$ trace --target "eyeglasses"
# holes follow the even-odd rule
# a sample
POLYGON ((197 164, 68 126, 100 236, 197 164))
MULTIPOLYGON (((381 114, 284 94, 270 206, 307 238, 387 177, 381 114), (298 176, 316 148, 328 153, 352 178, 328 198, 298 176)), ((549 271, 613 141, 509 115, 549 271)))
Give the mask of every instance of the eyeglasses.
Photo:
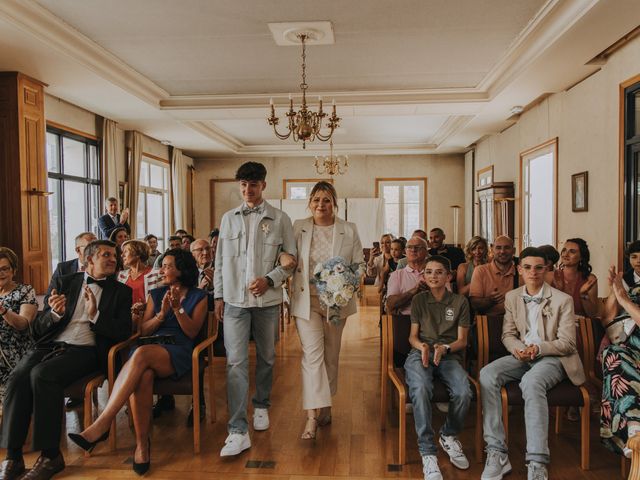
POLYGON ((194 252, 202 251, 207 252, 211 251, 211 247, 209 246, 205 246, 207 247, 202 247, 193 249, 193 253, 194 252))
POLYGON ((530 265, 523 265, 522 268, 526 271, 534 270, 536 272, 541 272, 545 270, 546 270, 547 267, 543 265, 534 265, 536 266, 530 265))
POLYGON ((412 250, 417 251, 425 248, 424 246, 414 245, 408 245, 407 247, 406 245, 406 250, 412 250))

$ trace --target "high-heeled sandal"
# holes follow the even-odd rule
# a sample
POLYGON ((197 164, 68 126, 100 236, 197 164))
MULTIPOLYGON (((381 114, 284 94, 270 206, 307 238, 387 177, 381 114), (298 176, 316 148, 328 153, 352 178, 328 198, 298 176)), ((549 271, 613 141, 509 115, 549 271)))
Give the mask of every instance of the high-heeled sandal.
POLYGON ((301 439, 306 440, 311 440, 316 438, 316 436, 318 425, 318 421, 316 417, 307 417, 305 428, 301 436, 301 439))
POLYGON ((85 439, 81 434, 73 433, 68 433, 68 438, 84 450, 90 453, 95 448, 97 444, 108 439, 110 431, 108 430, 99 437, 99 438, 92 442, 85 439))
POLYGON ((150 455, 151 457, 150 448, 150 438, 148 438, 148 451, 149 459, 147 462, 143 462, 139 463, 135 462, 135 454, 136 448, 133 453, 133 465, 132 467, 134 472, 140 476, 142 476, 147 473, 150 467, 150 455))

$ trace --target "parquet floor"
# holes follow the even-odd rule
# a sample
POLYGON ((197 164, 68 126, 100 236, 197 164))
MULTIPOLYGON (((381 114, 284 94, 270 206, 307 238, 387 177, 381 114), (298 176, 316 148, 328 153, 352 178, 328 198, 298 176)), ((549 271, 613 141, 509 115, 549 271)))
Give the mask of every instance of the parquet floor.
MULTIPOLYGON (((334 405, 333 424, 320 430, 316 441, 304 441, 299 439, 305 421, 301 408, 300 345, 294 323, 288 324, 279 344, 271 411, 271 428, 265 432, 251 432, 253 448, 234 458, 222 460, 218 454, 226 435, 226 405, 224 359, 219 359, 215 367, 218 422, 203 424, 202 453, 194 456, 192 448, 192 432, 185 424, 191 397, 176 397, 177 410, 165 414, 155 421, 152 439, 152 465, 148 476, 160 479, 189 478, 194 480, 207 478, 242 479, 258 477, 264 480, 354 478, 373 480, 380 478, 422 478, 420 459, 417 450, 412 417, 408 416, 408 464, 399 471, 389 471, 388 466, 397 463, 397 421, 395 415, 389 415, 387 430, 383 433, 379 427, 379 340, 376 307, 364 307, 361 313, 348 321, 343 340, 339 389, 334 405)), ((552 460, 550 479, 620 479, 620 459, 605 450, 598 442, 598 419, 594 415, 592 419, 591 470, 586 472, 579 468, 580 450, 579 425, 566 422, 562 435, 549 434, 552 460)), ((118 423, 118 450, 110 453, 106 444, 100 444, 90 457, 84 457, 79 449, 63 440, 62 447, 68 467, 57 478, 94 479, 117 478, 138 478, 131 470, 133 439, 125 414, 120 413, 118 423)), ((439 452, 439 462, 445 479, 479 479, 483 466, 475 462, 473 447, 473 419, 470 411, 467 423, 468 429, 460 436, 471 463, 471 468, 464 472, 452 467, 443 453, 439 452)), ((516 410, 511 415, 510 458, 515 471, 507 478, 514 480, 526 478, 522 413, 516 410)), ((66 413, 67 430, 78 431, 81 411, 66 413)), ((433 417, 437 429, 445 416, 436 412, 433 417)), ((36 454, 25 455, 28 467, 35 460, 36 454)), ((103 406, 105 392, 100 393, 103 406)))

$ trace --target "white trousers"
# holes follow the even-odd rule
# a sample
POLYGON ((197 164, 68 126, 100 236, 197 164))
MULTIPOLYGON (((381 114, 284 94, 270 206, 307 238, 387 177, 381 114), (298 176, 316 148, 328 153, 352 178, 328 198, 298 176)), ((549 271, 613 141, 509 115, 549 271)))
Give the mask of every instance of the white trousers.
POLYGON ((347 319, 343 317, 337 325, 327 322, 326 309, 321 307, 318 296, 312 294, 309 320, 296 317, 296 324, 303 350, 302 365, 303 409, 308 410, 332 406, 331 397, 337 393, 338 379, 338 367, 342 333, 347 319))

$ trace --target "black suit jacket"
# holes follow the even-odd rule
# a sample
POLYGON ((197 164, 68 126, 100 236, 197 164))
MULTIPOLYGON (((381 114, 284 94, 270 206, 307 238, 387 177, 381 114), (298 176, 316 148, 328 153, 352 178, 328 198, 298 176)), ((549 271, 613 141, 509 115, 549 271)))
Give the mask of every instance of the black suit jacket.
MULTIPOLYGON (((119 282, 113 277, 109 277, 104 285, 98 309, 100 314, 95 324, 91 324, 91 329, 95 334, 96 345, 100 367, 106 372, 108 354, 109 350, 113 345, 130 337, 132 330, 131 310, 132 302, 132 290, 124 284, 119 282)), ((80 272, 61 276, 53 281, 53 286, 59 294, 66 294, 66 303, 65 314, 58 320, 47 303, 43 312, 34 320, 33 330, 36 341, 36 345, 52 341, 67 327, 73 315, 77 302, 81 298, 84 273, 80 272)))
POLYGON ((130 226, 127 221, 123 224, 119 223, 120 221, 120 214, 116 214, 116 222, 114 222, 109 214, 105 214, 98 218, 98 224, 100 236, 100 239, 104 239, 108 240, 111 234, 115 229, 119 227, 124 227, 127 231, 129 235, 131 232, 130 226))
POLYGON ((48 305, 48 299, 54 286, 56 280, 61 276, 79 272, 78 271, 78 258, 71 260, 63 262, 59 262, 53 274, 46 292, 44 300, 44 305, 48 305))

